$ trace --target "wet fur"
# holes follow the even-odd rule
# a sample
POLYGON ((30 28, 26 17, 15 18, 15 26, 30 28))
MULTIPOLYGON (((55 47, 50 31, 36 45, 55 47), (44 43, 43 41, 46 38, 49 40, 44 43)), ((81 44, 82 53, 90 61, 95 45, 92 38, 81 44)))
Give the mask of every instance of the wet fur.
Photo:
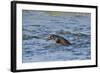
POLYGON ((56 35, 53 34, 49 35, 48 39, 51 40, 57 41, 55 42, 63 45, 71 45, 71 43, 67 40, 62 37, 57 35, 56 35))

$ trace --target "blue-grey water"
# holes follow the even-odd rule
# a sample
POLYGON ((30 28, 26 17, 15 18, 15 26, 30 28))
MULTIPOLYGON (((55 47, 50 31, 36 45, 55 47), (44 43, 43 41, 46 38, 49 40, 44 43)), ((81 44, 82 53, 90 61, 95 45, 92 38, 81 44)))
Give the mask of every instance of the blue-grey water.
POLYGON ((91 37, 90 39, 91 33, 91 29, 90 25, 91 19, 91 15, 88 13, 75 13, 59 12, 41 11, 27 10, 23 10, 22 15, 22 36, 23 40, 22 49, 22 61, 23 63, 38 62, 56 61, 61 61, 78 60, 84 60, 91 59, 91 42, 90 44, 91 37), (55 43, 55 41, 51 40, 48 41, 47 39, 50 34, 55 34, 63 37, 72 43, 71 45, 66 46, 59 44, 55 43))

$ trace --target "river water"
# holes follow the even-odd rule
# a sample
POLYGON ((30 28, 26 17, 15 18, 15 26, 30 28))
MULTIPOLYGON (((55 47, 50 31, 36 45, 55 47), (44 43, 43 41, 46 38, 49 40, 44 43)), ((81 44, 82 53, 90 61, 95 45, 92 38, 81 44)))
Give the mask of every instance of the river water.
POLYGON ((44 11, 27 10, 23 10, 22 15, 23 15, 22 18, 22 39, 23 37, 22 42, 22 61, 23 63, 38 62, 56 61, 62 61, 79 60, 86 60, 91 59, 91 37, 90 39, 91 33, 91 29, 90 25, 91 19, 91 15, 88 13, 76 13, 66 12, 44 11), (71 45, 66 46, 59 44, 55 43, 55 41, 50 40, 48 41, 47 39, 49 34, 55 34, 63 37, 72 43, 71 45))

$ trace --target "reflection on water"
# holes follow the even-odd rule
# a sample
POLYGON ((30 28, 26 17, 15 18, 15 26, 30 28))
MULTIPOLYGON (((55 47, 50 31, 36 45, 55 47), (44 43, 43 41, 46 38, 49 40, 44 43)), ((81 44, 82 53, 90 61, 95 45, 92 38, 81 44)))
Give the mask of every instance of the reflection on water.
POLYGON ((23 10, 23 16, 22 20, 23 24, 22 33, 23 31, 23 43, 22 47, 23 47, 22 55, 22 59, 23 63, 33 62, 37 62, 54 61, 58 61, 75 60, 82 60, 91 59, 91 55, 90 40, 91 40, 90 38, 91 34, 90 29, 91 31, 90 24, 90 18, 91 18, 90 14, 86 13, 80 14, 82 13, 73 13, 57 12, 41 11, 23 10), (72 44, 73 45, 65 46, 58 44, 51 40, 49 42, 47 39, 49 34, 54 34, 59 35, 70 41, 72 44))

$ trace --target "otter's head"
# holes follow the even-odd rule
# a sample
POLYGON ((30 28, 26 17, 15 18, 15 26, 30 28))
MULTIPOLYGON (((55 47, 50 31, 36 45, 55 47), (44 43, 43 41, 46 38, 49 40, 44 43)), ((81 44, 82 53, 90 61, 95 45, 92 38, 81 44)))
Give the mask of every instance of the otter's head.
POLYGON ((48 40, 57 40, 57 39, 56 35, 52 34, 48 36, 48 40))

